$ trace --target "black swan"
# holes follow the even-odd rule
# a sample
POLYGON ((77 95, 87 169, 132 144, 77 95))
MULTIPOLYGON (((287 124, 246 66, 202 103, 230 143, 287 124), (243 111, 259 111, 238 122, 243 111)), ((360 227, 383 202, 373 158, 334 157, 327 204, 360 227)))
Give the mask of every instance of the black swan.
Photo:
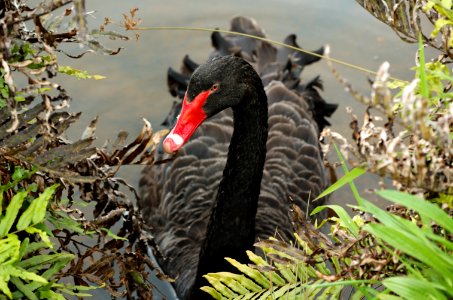
MULTIPOLYGON (((208 62, 198 66, 186 57, 182 75, 169 70, 169 86, 174 95, 184 95, 180 118, 168 118, 167 123, 177 123, 162 144, 166 152, 178 152, 174 160, 169 163, 146 168, 140 181, 141 197, 139 205, 164 257, 158 260, 166 273, 176 279, 174 286, 180 299, 197 299, 210 298, 198 288, 208 284, 202 276, 209 272, 232 270, 223 257, 230 257, 246 262, 246 250, 253 249, 254 241, 276 235, 289 241, 292 236, 292 225, 288 214, 290 198, 306 211, 308 200, 315 198, 326 186, 328 182, 319 143, 319 131, 329 122, 323 117, 331 115, 337 106, 325 102, 320 96, 317 89, 322 87, 317 77, 305 85, 300 84, 299 75, 304 66, 319 59, 283 49, 277 49, 268 43, 247 38, 221 35, 215 32, 212 37, 215 50, 208 62), (192 72, 186 93, 187 80, 192 72)), ((232 20, 232 30, 264 36, 254 21, 247 18, 239 17, 232 20)), ((295 36, 291 35, 285 41, 295 45, 295 36)))

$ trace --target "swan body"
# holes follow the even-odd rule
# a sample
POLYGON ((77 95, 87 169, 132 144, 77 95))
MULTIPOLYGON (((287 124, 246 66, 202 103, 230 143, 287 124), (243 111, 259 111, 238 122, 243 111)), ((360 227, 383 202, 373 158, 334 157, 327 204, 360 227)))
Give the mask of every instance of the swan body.
MULTIPOLYGON (((255 241, 277 235, 286 240, 291 240, 293 230, 288 214, 290 199, 306 211, 309 199, 313 199, 327 186, 328 181, 319 144, 319 135, 321 128, 329 124, 325 118, 336 109, 336 105, 326 103, 319 95, 318 89, 322 87, 318 78, 304 84, 300 84, 299 75, 305 65, 315 62, 317 58, 300 55, 284 49, 277 49, 266 42, 214 34, 212 38, 215 49, 208 62, 199 66, 187 59, 182 75, 170 70, 169 87, 173 95, 184 96, 180 118, 167 117, 167 124, 175 125, 162 145, 167 152, 178 152, 170 163, 145 168, 140 183, 141 198, 139 203, 143 216, 149 225, 164 258, 159 261, 164 271, 175 279, 176 293, 183 299, 200 299, 207 295, 199 292, 199 286, 206 284, 201 276, 209 272, 223 271, 231 268, 224 260, 225 255, 245 262, 245 250, 252 249, 255 241)), ((232 20, 232 30, 265 36, 254 20, 239 17, 232 20)), ((181 107, 175 104, 172 116, 177 115, 181 107)), ((285 41, 295 44, 295 36, 291 35, 285 41)))

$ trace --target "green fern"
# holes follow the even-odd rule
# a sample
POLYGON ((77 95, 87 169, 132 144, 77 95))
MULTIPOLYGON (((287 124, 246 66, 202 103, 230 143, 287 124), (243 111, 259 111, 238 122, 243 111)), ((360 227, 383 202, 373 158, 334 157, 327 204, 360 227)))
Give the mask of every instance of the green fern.
MULTIPOLYGON (((369 284, 376 281, 370 280, 347 280, 335 274, 342 272, 348 259, 340 255, 344 249, 336 248, 327 237, 305 220, 303 214, 298 207, 294 205, 293 210, 295 217, 300 219, 297 224, 304 226, 295 233, 295 244, 291 244, 271 238, 254 244, 264 253, 263 258, 250 251, 246 251, 251 264, 247 265, 230 258, 225 259, 241 273, 237 274, 228 272, 210 273, 204 276, 211 285, 200 288, 216 299, 314 299, 338 299, 343 292, 345 286, 359 287, 354 291, 355 297, 362 297, 367 289, 365 283, 369 284), (331 258, 327 259, 319 254, 321 248, 323 253, 330 253, 331 258), (307 234, 311 235, 308 239, 307 234)), ((337 224, 350 220, 347 224, 354 223, 347 213, 341 218, 337 218, 337 224)), ((355 239, 354 235, 350 233, 351 239, 355 239)))
MULTIPOLYGON (((453 267, 451 235, 453 231, 453 222, 450 215, 437 205, 406 193, 388 190, 376 192, 380 196, 403 207, 398 214, 388 212, 363 199, 356 208, 373 216, 366 223, 362 218, 352 217, 340 211, 339 218, 330 218, 334 223, 329 238, 314 229, 312 225, 306 222, 300 209, 293 207, 297 220, 296 244, 291 244, 271 238, 255 244, 265 256, 258 256, 252 252, 247 252, 251 264, 247 265, 230 258, 226 258, 241 274, 235 274, 226 272, 210 273, 205 276, 210 285, 201 288, 216 299, 315 299, 337 299, 344 297, 345 287, 350 286, 350 299, 361 299, 365 297, 369 299, 450 299, 453 295, 453 267)), ((330 208, 339 209, 335 206, 324 206, 330 208)))
MULTIPOLYGON (((255 264, 249 265, 242 264, 233 259, 227 258, 228 261, 240 271, 242 275, 227 272, 211 273, 204 276, 211 285, 200 288, 216 299, 313 299, 317 296, 317 299, 338 299, 343 291, 345 285, 357 284, 359 281, 351 281, 329 282, 321 279, 317 279, 313 276, 308 277, 307 274, 315 274, 321 270, 325 271, 327 269, 325 263, 319 263, 317 267, 312 267, 295 259, 291 262, 283 263, 276 262, 288 254, 278 251, 274 248, 265 247, 260 243, 259 247, 268 255, 272 251, 273 263, 269 263, 260 257, 249 251, 247 253, 250 260, 255 264)), ((268 240, 261 243, 267 244, 268 240)))
MULTIPOLYGON (((74 254, 53 251, 54 246, 50 238, 52 234, 45 222, 48 216, 47 207, 59 187, 58 183, 46 188, 36 197, 31 196, 36 193, 37 186, 33 184, 26 186, 22 185, 22 180, 29 178, 33 172, 17 167, 10 181, 4 185, 0 185, 0 299, 16 299, 20 298, 37 299, 64 299, 60 292, 67 293, 82 297, 90 295, 81 291, 94 288, 58 284, 58 273, 74 259, 74 254), (12 195, 7 206, 3 203, 6 195, 12 195), (4 205, 6 209, 2 210, 4 205)), ((53 220, 60 220, 60 217, 53 217, 53 220)))

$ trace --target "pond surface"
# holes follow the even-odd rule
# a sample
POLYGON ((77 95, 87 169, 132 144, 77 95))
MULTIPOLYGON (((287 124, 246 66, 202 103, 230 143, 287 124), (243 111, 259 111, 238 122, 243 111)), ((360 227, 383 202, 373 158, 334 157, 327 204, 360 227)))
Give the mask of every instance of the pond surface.
MULTIPOLYGON (((392 75, 401 79, 411 80, 413 72, 409 69, 414 63, 416 45, 403 43, 389 27, 375 19, 353 0, 324 0, 310 1, 306 0, 260 1, 186 1, 166 0, 145 1, 133 0, 127 1, 87 0, 87 10, 96 10, 96 19, 88 17, 89 24, 100 24, 106 16, 122 22, 122 13, 127 13, 131 7, 139 7, 138 17, 142 19, 140 26, 185 26, 229 29, 229 20, 236 15, 250 16, 256 19, 270 39, 281 41, 289 34, 294 33, 298 35, 298 42, 303 48, 315 49, 325 44, 331 44, 331 57, 375 71, 383 61, 390 61, 392 75)), ((204 62, 211 50, 210 33, 190 31, 141 31, 138 41, 107 41, 112 48, 125 47, 117 56, 88 55, 76 60, 62 58, 60 63, 108 77, 101 81, 81 80, 60 76, 60 81, 73 98, 72 111, 83 111, 81 119, 70 131, 71 137, 75 139, 82 133, 85 126, 96 116, 101 116, 97 127, 98 145, 102 145, 106 139, 114 140, 118 131, 127 130, 132 138, 141 130, 143 117, 152 122, 154 129, 160 129, 159 125, 171 106, 173 99, 167 92, 166 73, 168 66, 178 69, 184 55, 189 54, 196 62, 204 62)), ((344 109, 351 105, 359 118, 364 108, 354 100, 334 78, 323 61, 304 69, 303 75, 306 80, 320 74, 326 91, 322 94, 327 101, 339 104, 339 108, 331 120, 333 130, 349 137, 349 118, 344 109)), ((369 84, 365 73, 339 65, 335 66, 357 90, 369 96, 369 84)), ((131 166, 123 169, 119 175, 136 187, 142 167, 131 166)), ((356 203, 345 187, 332 198, 331 202, 344 205, 356 203)), ((359 188, 366 188, 376 181, 372 176, 359 181, 359 188)), ((81 50, 74 46, 71 53, 76 54, 81 50)))
MULTIPOLYGON (((384 60, 391 63, 391 75, 408 80, 412 78, 412 72, 409 68, 413 65, 416 45, 403 43, 390 28, 373 17, 353 0, 324 0, 310 1, 306 0, 262 1, 193 1, 189 2, 173 0, 159 1, 117 1, 97 0, 87 2, 87 9, 96 11, 95 18, 87 17, 91 26, 101 23, 106 16, 118 22, 122 21, 122 13, 128 13, 130 8, 139 7, 138 17, 142 19, 140 26, 185 26, 229 29, 229 20, 236 15, 250 16, 256 19, 270 39, 281 41, 289 34, 297 33, 299 45, 307 49, 316 49, 322 45, 331 44, 331 57, 375 71, 384 60)), ((118 55, 110 56, 88 54, 77 60, 62 58, 61 62, 89 72, 106 76, 105 80, 77 80, 63 75, 59 80, 73 97, 72 110, 83 112, 81 119, 69 132, 76 139, 93 117, 100 116, 97 128, 98 145, 102 145, 107 139, 114 140, 118 131, 125 130, 133 137, 141 130, 143 117, 149 119, 156 130, 169 109, 173 99, 167 92, 166 73, 168 67, 179 68, 183 55, 188 54, 197 62, 204 62, 211 50, 210 33, 191 31, 139 31, 139 40, 121 41, 106 41, 111 48, 125 47, 118 55)), ((333 130, 349 137, 349 117, 345 112, 345 107, 352 106, 360 118, 363 107, 354 100, 334 78, 325 63, 322 61, 304 70, 303 78, 308 79, 319 74, 324 82, 325 90, 323 95, 328 102, 339 103, 339 108, 331 120, 333 130)), ((358 90, 369 96, 368 74, 336 64, 341 74, 358 90)), ((137 183, 141 167, 124 167, 120 175, 133 184, 137 183)), ((336 203, 353 203, 346 189, 334 198, 336 203)), ((374 179, 358 183, 366 188, 374 179)), ((71 53, 75 54, 81 50, 74 46, 71 53)))

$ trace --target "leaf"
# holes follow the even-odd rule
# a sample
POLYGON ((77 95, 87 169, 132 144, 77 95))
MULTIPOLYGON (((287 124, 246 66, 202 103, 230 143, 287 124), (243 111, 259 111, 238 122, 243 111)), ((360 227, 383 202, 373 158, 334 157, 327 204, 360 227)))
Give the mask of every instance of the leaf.
MULTIPOLYGON (((348 174, 349 172, 346 162, 340 150, 336 144, 334 142, 334 146, 336 153, 340 160, 345 174, 348 174)), ((360 204, 361 206, 361 198, 359 194, 358 190, 353 181, 352 181, 348 183, 354 196, 359 206, 360 204)))
POLYGON ((20 245, 19 256, 19 260, 23 257, 26 252, 26 249, 29 247, 30 241, 28 237, 24 239, 20 245))
POLYGON ((90 291, 95 290, 100 288, 98 287, 103 287, 106 285, 104 284, 103 284, 99 286, 89 286, 74 285, 66 286, 61 290, 65 290, 64 291, 71 294, 72 295, 79 295, 77 292, 79 291, 90 291), (72 289, 72 291, 70 292, 68 292, 68 288, 72 289), (76 292, 74 291, 78 291, 76 292))
POLYGON ((49 248, 47 243, 42 241, 40 242, 34 242, 28 245, 25 249, 25 251, 22 256, 25 256, 31 253, 40 249, 47 248, 49 248))
POLYGON ((58 260, 53 263, 53 265, 46 270, 41 274, 42 277, 47 279, 50 280, 52 276, 56 274, 68 265, 75 257, 75 255, 68 253, 64 253, 67 255, 61 256, 60 256, 58 260))
POLYGON ((47 284, 47 281, 42 277, 34 273, 9 265, 5 266, 4 265, 0 267, 0 290, 6 294, 10 293, 11 297, 9 298, 17 298, 17 294, 22 295, 24 294, 28 296, 28 298, 34 298, 29 292, 34 290, 38 287, 44 284, 47 284), (14 296, 9 290, 3 290, 1 285, 10 281, 19 289, 14 292, 14 296), (26 280, 32 281, 33 282, 25 286, 19 278, 26 280))
POLYGON ((385 224, 366 224, 364 229, 389 244, 393 247, 417 259, 436 270, 438 273, 453 279, 453 258, 440 250, 437 245, 422 236, 423 233, 421 229, 419 234, 415 235, 408 231, 404 231, 397 227, 386 226, 385 224))
POLYGON ((431 38, 435 38, 436 36, 443 27, 448 25, 449 26, 453 25, 453 23, 451 20, 443 19, 437 19, 435 22, 433 31, 431 33, 431 38))
POLYGON ((5 272, 4 271, 2 267, 0 265, 0 291, 11 299, 12 299, 12 294, 9 288, 8 287, 8 282, 10 278, 9 274, 5 272))
POLYGON ((85 231, 82 227, 80 223, 75 220, 74 220, 64 212, 62 211, 55 211, 51 212, 56 216, 51 215, 46 219, 58 229, 61 230, 65 229, 76 233, 83 234, 85 233, 85 231))
MULTIPOLYGON (((370 202, 363 200, 363 206, 358 208, 374 215, 382 224, 369 224, 364 226, 364 230, 366 230, 388 243, 395 248, 421 261, 435 270, 443 276, 453 275, 453 259, 439 248, 437 244, 429 240, 430 238, 447 246, 448 248, 452 246, 450 242, 438 235, 437 236, 430 230, 422 229, 412 222, 391 214, 379 208, 370 202)), ((425 201, 421 201, 414 196, 400 194, 396 192, 389 191, 382 194, 390 200, 397 199, 395 202, 407 203, 417 209, 421 209, 426 214, 431 214, 430 210, 433 206, 425 201)), ((432 214, 440 216, 440 221, 448 224, 451 220, 444 219, 443 212, 436 210, 432 214)))
POLYGON ((14 262, 19 260, 20 245, 20 241, 17 235, 13 234, 10 234, 5 238, 0 239, 0 266, 14 263, 14 262))
POLYGON ((289 296, 289 291, 293 290, 301 283, 294 284, 294 283, 292 284, 288 284, 284 286, 283 286, 272 293, 271 298, 272 299, 282 299, 289 298, 286 296, 289 296))
POLYGON ((29 206, 21 216, 16 226, 18 230, 23 230, 31 224, 36 224, 40 223, 44 220, 47 208, 48 203, 59 186, 59 184, 55 184, 46 188, 37 198, 33 200, 29 206))
POLYGON ((24 229, 27 233, 34 234, 38 234, 42 240, 47 246, 48 248, 53 249, 53 245, 48 236, 46 232, 42 230, 35 227, 28 227, 24 229))
MULTIPOLYGON (((248 285, 250 285, 251 280, 250 279, 246 279, 244 275, 239 275, 227 272, 219 272, 217 273, 209 273, 208 275, 213 278, 215 278, 224 284, 234 292, 238 293, 239 294, 246 294, 250 292, 243 284, 244 281, 248 285), (248 280, 249 282, 246 281, 248 280)), ((259 287, 258 285, 258 289, 259 291, 259 287)), ((256 284, 253 285, 256 286, 256 284)))
MULTIPOLYGON (((50 290, 45 290, 41 291, 40 289, 39 293, 40 299, 45 299, 60 300, 64 300, 66 299, 64 296, 49 289, 50 290)), ((90 296, 92 295, 87 295, 90 296)))
POLYGON ((440 226, 446 229, 451 233, 453 233, 453 219, 437 205, 429 202, 423 199, 416 196, 401 192, 392 190, 383 190, 376 192, 378 195, 392 202, 400 204, 417 212, 424 217, 429 218, 435 222, 440 226))
POLYGON ((44 283, 49 283, 46 279, 39 275, 35 273, 10 265, 5 268, 5 271, 9 273, 12 276, 18 277, 24 280, 37 281, 35 282, 44 283))
POLYGON ((106 232, 108 236, 116 240, 121 240, 128 241, 128 239, 123 237, 121 237, 115 234, 108 229, 106 228, 101 228, 102 231, 106 232))
POLYGON ((10 283, 11 282, 16 286, 18 290, 24 294, 28 299, 33 300, 38 300, 38 298, 29 287, 29 286, 26 285, 17 277, 12 276, 10 279, 10 283))
POLYGON ((399 276, 401 277, 394 277, 388 278, 383 280, 382 284, 396 294, 406 299, 423 300, 429 299, 442 300, 447 300, 447 297, 443 293, 436 289, 434 284, 425 280, 416 279, 416 278, 405 277, 399 276))
POLYGON ((41 274, 42 277, 47 279, 50 280, 52 276, 53 276, 59 272, 68 265, 69 262, 74 259, 75 256, 71 257, 69 256, 64 259, 61 259, 52 264, 52 266, 51 266, 41 274))
POLYGON ((258 285, 252 280, 243 275, 239 275, 235 274, 226 272, 224 273, 227 273, 226 276, 229 276, 233 278, 240 283, 240 285, 249 291, 255 292, 261 290, 261 287, 258 285))
MULTIPOLYGON (((266 272, 262 272, 268 279, 272 281, 273 284, 279 285, 283 285, 285 284, 285 280, 274 271, 264 271, 266 272)), ((251 251, 247 251, 248 258, 254 263, 258 266, 270 266, 263 258, 257 255, 251 251)))
POLYGON ((248 257, 255 265, 260 266, 270 266, 270 264, 260 256, 256 255, 254 252, 247 250, 246 252, 248 257))
POLYGON ((25 260, 23 260, 17 263, 17 265, 24 269, 37 268, 42 268, 48 264, 52 264, 58 261, 66 261, 70 259, 72 260, 74 257, 74 255, 67 253, 56 253, 54 254, 45 254, 33 256, 25 260))
POLYGON ((69 66, 59 66, 58 71, 59 72, 67 75, 76 77, 78 79, 92 79, 99 80, 104 79, 107 77, 100 75, 91 75, 86 71, 75 69, 69 66))
MULTIPOLYGON (((278 286, 271 286, 271 287, 265 290, 262 291, 265 292, 261 294, 259 298, 256 298, 260 300, 265 300, 272 299, 275 292, 278 288, 278 286)), ((294 299, 294 297, 287 295, 288 296, 294 299)))
POLYGON ((326 189, 316 198, 312 201, 319 199, 328 195, 342 187, 342 186, 351 182, 362 175, 366 172, 366 170, 362 168, 356 167, 347 173, 333 184, 326 189))
POLYGON ((235 260, 231 258, 225 258, 228 262, 238 269, 239 271, 248 276, 256 282, 261 286, 267 288, 271 287, 270 286, 270 282, 262 273, 257 270, 249 267, 249 266, 242 264, 235 260))
MULTIPOLYGON (((286 282, 291 283, 296 283, 294 282, 298 281, 298 276, 291 270, 291 266, 285 266, 276 263, 277 268, 278 266, 279 272, 284 278, 286 282)), ((297 270, 297 268, 292 267, 297 270)))
POLYGON ((220 300, 222 299, 222 295, 213 288, 208 286, 204 286, 200 288, 203 291, 209 294, 214 298, 218 300, 220 300))
POLYGON ((49 201, 53 196, 56 190, 59 186, 59 184, 55 184, 51 186, 46 188, 39 196, 35 201, 37 202, 36 206, 36 210, 32 220, 34 224, 36 224, 40 223, 44 220, 47 208, 47 205, 49 201))
POLYGON ((380 220, 383 223, 392 228, 400 228, 401 224, 401 223, 397 221, 396 216, 393 215, 388 213, 381 209, 377 206, 370 202, 364 199, 362 199, 362 205, 360 206, 352 206, 350 207, 356 208, 362 211, 367 212, 371 214, 376 218, 380 220))
POLYGON ((225 297, 229 299, 236 297, 238 295, 232 291, 232 290, 222 283, 222 281, 217 278, 210 275, 211 274, 207 274, 203 276, 203 277, 208 280, 209 283, 219 292, 225 297))
POLYGON ((354 237, 358 237, 359 233, 359 228, 343 207, 336 205, 326 205, 322 206, 319 206, 314 209, 311 214, 312 215, 317 213, 322 210, 326 208, 329 208, 335 211, 335 212, 343 223, 346 228, 350 231, 350 233, 354 235, 354 237))
POLYGON ((12 226, 21 207, 24 200, 27 195, 27 191, 21 191, 23 192, 19 192, 12 197, 11 201, 6 210, 5 216, 4 216, 0 222, 0 237, 4 236, 8 233, 12 226))
POLYGON ((28 227, 32 223, 32 219, 34 214, 36 203, 34 199, 25 212, 23 212, 19 219, 19 220, 16 225, 17 230, 21 231, 28 227))
POLYGON ((297 264, 297 270, 296 272, 300 281, 306 282, 311 275, 313 277, 316 276, 316 273, 313 267, 309 266, 302 262, 297 264))
POLYGON ((425 58, 423 41, 421 33, 419 31, 418 41, 419 39, 419 68, 418 66, 420 84, 421 94, 424 98, 429 98, 429 92, 427 84, 425 66, 425 58))
POLYGON ((20 167, 15 167, 14 174, 13 172, 12 179, 17 182, 27 177, 27 170, 24 169, 20 167))

